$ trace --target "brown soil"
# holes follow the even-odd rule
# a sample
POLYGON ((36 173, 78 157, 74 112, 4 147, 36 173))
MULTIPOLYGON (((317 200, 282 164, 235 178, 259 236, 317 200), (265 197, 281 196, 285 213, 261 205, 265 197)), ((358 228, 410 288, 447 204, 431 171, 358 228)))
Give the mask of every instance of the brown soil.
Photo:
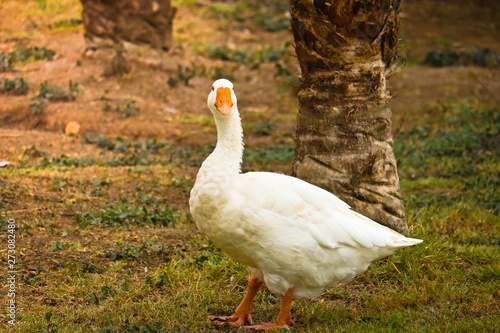
MULTIPOLYGON (((209 116, 205 103, 205 94, 213 79, 199 76, 189 81, 188 87, 181 83, 172 89, 166 82, 177 74, 177 65, 204 65, 208 70, 218 66, 235 75, 240 105, 244 120, 264 119, 269 120, 278 119, 281 138, 273 136, 256 138, 251 132, 246 135, 247 146, 268 144, 272 141, 288 141, 293 134, 296 101, 292 93, 277 93, 281 83, 275 76, 273 64, 263 63, 258 70, 253 70, 243 65, 208 59, 192 46, 200 44, 226 44, 239 48, 248 48, 262 45, 280 47, 287 41, 293 41, 289 31, 271 33, 260 30, 235 32, 223 26, 222 22, 204 12, 202 6, 180 7, 175 21, 176 45, 170 53, 161 55, 143 48, 138 51, 149 54, 141 58, 136 53, 126 54, 133 71, 124 77, 103 78, 102 74, 113 55, 111 51, 88 57, 83 56, 85 45, 81 29, 56 32, 37 31, 34 36, 23 41, 26 46, 41 46, 55 50, 58 57, 53 61, 38 61, 15 67, 13 71, 0 74, 0 78, 25 77, 31 86, 29 95, 19 97, 0 95, 0 121, 2 139, 7 138, 7 143, 0 146, 0 157, 13 160, 21 147, 33 144, 42 145, 49 140, 54 154, 87 151, 88 147, 82 146, 59 134, 71 120, 81 124, 81 133, 100 133, 112 137, 119 135, 132 139, 160 138, 178 146, 201 146, 215 142, 215 129, 210 125, 204 125, 198 120, 200 116, 209 116), (79 82, 84 92, 72 103, 51 103, 42 115, 32 115, 30 105, 38 92, 38 85, 46 80, 53 85, 66 86, 70 80, 79 82), (128 118, 119 113, 102 111, 106 103, 107 99, 134 99, 140 110, 139 114, 128 118), (18 131, 36 131, 22 134, 18 131)), ((443 48, 443 44, 451 44, 454 49, 466 49, 474 46, 488 47, 500 53, 500 32, 497 15, 487 6, 478 5, 474 2, 446 3, 436 1, 408 2, 404 5, 401 17, 401 36, 410 44, 410 54, 421 57, 431 48, 443 48)), ((405 68, 390 80, 393 93, 393 110, 396 124, 404 116, 403 126, 410 127, 421 120, 430 107, 442 102, 472 97, 499 103, 500 71, 474 67, 457 67, 435 68, 419 65, 405 68)), ((0 50, 12 50, 17 44, 7 37, 6 29, 0 35, 0 50)), ((11 3, 1 5, 18 20, 22 15, 19 7, 11 3)), ((294 63, 293 48, 289 46, 287 62, 294 63)), ((25 30, 33 18, 24 17, 25 30)))

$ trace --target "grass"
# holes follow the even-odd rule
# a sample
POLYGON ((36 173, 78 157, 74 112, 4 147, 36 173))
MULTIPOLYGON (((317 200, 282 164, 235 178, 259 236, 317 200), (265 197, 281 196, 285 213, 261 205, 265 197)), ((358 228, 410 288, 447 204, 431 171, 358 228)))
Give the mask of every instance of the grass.
MULTIPOLYGON (((159 140, 135 142, 122 138, 112 139, 96 135, 82 140, 102 150, 102 156, 94 160, 55 158, 34 146, 26 150, 23 164, 2 172, 1 181, 0 221, 3 227, 8 217, 15 217, 20 227, 18 231, 19 246, 24 248, 29 235, 39 235, 37 251, 29 250, 19 256, 19 304, 25 305, 18 314, 17 332, 205 332, 218 331, 206 321, 206 316, 232 313, 245 292, 248 270, 221 252, 196 232, 185 207, 196 168, 213 147, 199 149, 175 148, 159 140), (10 212, 12 201, 24 202, 27 209, 47 207, 43 210, 20 213, 10 212), (180 202, 170 204, 164 199, 180 196, 180 202)), ((400 164, 400 176, 412 236, 424 239, 424 244, 405 249, 390 257, 376 262, 362 275, 325 293, 319 298, 294 302, 292 311, 296 325, 292 330, 298 332, 338 331, 343 332, 469 332, 490 332, 499 325, 499 208, 498 204, 500 153, 497 142, 499 126, 498 112, 465 102, 460 104, 444 106, 445 121, 434 128, 417 127, 400 133, 395 143, 395 152, 400 164)), ((285 161, 290 164, 293 154, 293 145, 275 145, 259 150, 246 150, 244 169, 257 169, 285 161)), ((279 308, 279 299, 264 289, 255 300, 253 319, 258 322, 274 320, 279 308)), ((261 123, 263 134, 272 135, 272 123, 261 123)))
MULTIPOLYGON (((103 207, 100 213, 88 212, 76 212, 75 218, 76 222, 83 226, 96 225, 104 227, 113 226, 143 226, 147 225, 159 227, 170 225, 178 221, 179 214, 171 209, 168 205, 162 206, 154 205, 150 208, 148 208, 144 205, 140 206, 134 206, 121 202, 112 202, 107 206, 103 207)), ((141 202, 144 204, 147 202, 141 202)))

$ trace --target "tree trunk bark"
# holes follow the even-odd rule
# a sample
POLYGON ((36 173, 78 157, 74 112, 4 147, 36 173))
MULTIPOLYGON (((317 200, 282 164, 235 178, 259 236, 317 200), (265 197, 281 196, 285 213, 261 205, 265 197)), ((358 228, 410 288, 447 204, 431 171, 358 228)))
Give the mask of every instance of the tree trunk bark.
POLYGON ((397 37, 399 22, 400 0, 394 0, 315 0, 291 0, 291 20, 297 54, 302 74, 299 96, 299 113, 297 123, 297 146, 293 169, 294 175, 336 194, 355 210, 405 235, 408 231, 402 197, 400 192, 396 161, 392 150, 391 113, 388 105, 390 97, 385 78, 391 73, 396 55, 397 37))
POLYGON ((168 50, 172 44, 172 22, 176 11, 176 7, 171 7, 170 0, 81 0, 83 7, 82 17, 85 29, 85 38, 87 45, 87 50, 94 50, 102 48, 113 47, 122 41, 126 41, 135 44, 146 44, 156 49, 168 50))

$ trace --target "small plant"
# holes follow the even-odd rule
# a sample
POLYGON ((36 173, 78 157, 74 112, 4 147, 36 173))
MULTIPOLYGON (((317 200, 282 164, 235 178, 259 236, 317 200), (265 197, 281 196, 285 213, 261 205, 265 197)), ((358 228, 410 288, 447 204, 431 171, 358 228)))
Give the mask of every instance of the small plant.
POLYGON ((283 79, 283 85, 288 89, 296 93, 298 92, 298 88, 300 87, 300 83, 298 77, 292 73, 292 72, 284 62, 277 62, 275 65, 276 72, 275 77, 282 77, 283 79))
POLYGON ((281 59, 282 59, 286 52, 288 47, 291 43, 287 42, 281 48, 267 47, 263 47, 257 50, 256 52, 258 60, 260 63, 277 61, 281 59))
POLYGON ((21 280, 27 285, 29 285, 34 286, 43 284, 44 282, 43 274, 40 273, 42 273, 46 274, 48 270, 47 269, 46 267, 37 267, 33 270, 29 270, 28 274, 23 274, 21 280))
MULTIPOLYGON (((28 191, 29 190, 25 187, 21 185, 17 184, 10 184, 7 182, 2 182, 4 181, 0 182, 0 192, 2 196, 2 198, 8 198, 13 199, 17 198, 28 191)), ((0 214, 0 217, 2 217, 2 214, 0 214)), ((0 200, 1 203, 3 201, 1 200, 0 200)))
POLYGON ((52 321, 52 316, 53 318, 54 312, 52 311, 48 311, 45 313, 45 317, 46 327, 44 327, 37 332, 46 333, 53 333, 57 332, 55 325, 52 321))
POLYGON ((32 145, 31 147, 27 148, 24 150, 22 155, 31 158, 35 158, 47 156, 49 155, 48 153, 42 150, 37 148, 36 145, 32 145))
POLYGON ((206 6, 206 12, 211 16, 216 18, 220 20, 235 20, 242 23, 246 17, 245 12, 248 8, 248 5, 244 2, 226 3, 221 3, 217 2, 215 3, 211 3, 206 6))
POLYGON ((273 121, 270 121, 257 125, 255 128, 257 136, 258 135, 262 136, 266 136, 271 135, 273 130, 275 129, 276 125, 273 121))
POLYGON ((267 31, 274 32, 282 30, 290 29, 290 18, 285 16, 278 17, 274 17, 269 15, 267 10, 259 13, 255 16, 254 21, 263 29, 267 31))
POLYGON ((94 144, 101 148, 109 150, 113 150, 115 147, 115 143, 110 139, 104 135, 100 134, 90 133, 92 134, 84 135, 82 138, 82 143, 89 144, 94 144))
POLYGON ((116 292, 113 288, 109 286, 102 286, 99 292, 93 292, 92 295, 85 298, 85 302, 99 304, 101 299, 108 298, 110 298, 117 294, 116 293, 116 292))
POLYGON ((45 10, 47 7, 47 0, 36 0, 36 2, 37 2, 40 9, 45 10))
POLYGON ((252 163, 258 162, 259 163, 269 163, 269 161, 290 161, 294 159, 295 148, 293 144, 288 144, 284 145, 268 145, 265 149, 261 149, 245 150, 244 155, 244 161, 252 163))
POLYGON ((45 168, 56 166, 63 167, 83 167, 90 166, 96 164, 96 160, 92 158, 77 158, 69 157, 65 155, 60 155, 62 156, 52 158, 46 157, 38 164, 38 167, 45 168))
POLYGON ((229 61, 241 64, 246 64, 253 68, 257 68, 261 64, 265 62, 271 62, 280 60, 284 55, 290 43, 285 43, 282 48, 266 47, 261 47, 253 50, 239 49, 233 49, 225 45, 207 45, 204 49, 208 52, 208 56, 213 59, 219 59, 225 61, 229 61))
POLYGON ((18 56, 18 60, 22 62, 27 61, 31 58, 32 58, 36 61, 50 61, 54 59, 56 54, 53 50, 42 47, 31 47, 33 48, 22 49, 18 49, 17 51, 19 55, 18 56))
POLYGON ((175 87, 178 82, 183 82, 187 87, 189 84, 189 82, 192 78, 197 77, 204 76, 206 72, 205 67, 196 65, 187 66, 183 66, 179 64, 177 66, 177 77, 170 77, 167 82, 170 87, 175 87))
POLYGON ((441 52, 433 50, 426 53, 423 63, 433 67, 458 66, 468 66, 472 65, 490 68, 500 67, 500 55, 488 48, 480 49, 482 48, 475 48, 468 52, 459 52, 447 49, 441 52))
POLYGON ((12 80, 5 78, 3 81, 3 86, 4 87, 0 86, 0 93, 3 93, 15 95, 25 95, 29 92, 29 87, 28 82, 24 80, 25 79, 18 77, 16 77, 12 80))
POLYGON ((109 250, 105 252, 105 256, 113 260, 134 259, 141 257, 148 257, 153 250, 152 254, 153 253, 159 253, 159 246, 154 246, 154 243, 150 241, 143 241, 140 245, 128 244, 122 244, 118 245, 118 249, 114 250, 109 250))
POLYGON ((50 188, 52 191, 56 191, 59 192, 66 188, 66 187, 71 186, 69 179, 67 178, 54 177, 50 183, 51 183, 50 188))
POLYGON ((129 100, 123 109, 123 115, 124 113, 125 117, 129 117, 133 114, 135 114, 139 113, 140 109, 136 106, 136 102, 134 101, 130 101, 129 100))
POLYGON ((82 92, 82 90, 79 85, 76 81, 74 82, 70 80, 67 88, 63 88, 58 86, 50 86, 47 81, 40 83, 39 92, 36 98, 31 104, 31 110, 33 114, 41 114, 44 112, 50 101, 67 102, 76 100, 75 94, 82 92))
POLYGON ((0 72, 8 70, 12 68, 16 62, 24 62, 28 61, 32 59, 36 61, 50 61, 54 59, 56 53, 53 50, 41 47, 32 47, 30 48, 18 48, 14 51, 10 52, 4 52, 0 53, 0 72))
POLYGON ((14 63, 15 63, 16 59, 15 53, 11 52, 7 52, 9 53, 0 53, 0 72, 3 72, 8 70, 12 68, 14 63))
POLYGON ((170 283, 167 278, 165 274, 166 273, 161 272, 161 273, 153 275, 150 275, 146 276, 145 283, 156 287, 160 287, 162 286, 169 285, 170 283))
POLYGON ((64 250, 65 248, 64 244, 63 243, 59 241, 56 241, 52 243, 52 249, 55 251, 60 250, 64 250))
POLYGON ((101 197, 107 193, 107 187, 113 183, 113 181, 105 179, 99 180, 81 180, 83 181, 78 180, 76 183, 77 189, 79 193, 83 193, 87 195, 93 195, 91 196, 101 197))
POLYGON ((110 63, 105 69, 102 75, 106 77, 113 76, 122 76, 130 73, 131 70, 127 63, 125 58, 123 55, 124 52, 123 47, 119 47, 114 51, 116 52, 110 63))
POLYGON ((139 107, 137 107, 136 102, 135 100, 128 100, 114 99, 116 100, 106 101, 103 107, 103 111, 107 112, 112 111, 117 112, 121 114, 126 118, 130 117, 135 114, 138 114, 140 111, 139 107))
POLYGON ((125 203, 121 203, 117 201, 113 201, 106 207, 102 209, 102 215, 98 216, 95 215, 91 212, 77 212, 75 216, 76 221, 83 225, 99 225, 104 227, 111 226, 127 226, 134 225, 143 226, 147 225, 154 226, 167 226, 176 222, 179 217, 179 213, 172 210, 169 205, 159 206, 155 204, 151 209, 144 206, 140 207, 135 207, 125 203))
POLYGON ((78 259, 77 264, 78 262, 79 269, 80 269, 82 273, 96 273, 102 271, 102 269, 97 265, 85 259, 78 259))
POLYGON ((46 109, 48 105, 48 101, 44 99, 42 99, 36 98, 30 105, 32 114, 36 115, 38 114, 42 114, 46 109))
POLYGON ((236 49, 232 49, 225 45, 209 45, 205 47, 208 52, 210 58, 214 59, 218 59, 226 61, 230 61, 245 64, 250 63, 251 55, 249 51, 236 49))
POLYGON ((50 101, 67 102, 76 100, 75 94, 82 92, 82 90, 79 85, 78 82, 70 80, 67 88, 56 86, 50 86, 47 81, 40 83, 39 93, 37 97, 39 99, 44 99, 50 101))
POLYGON ((52 24, 49 24, 48 27, 50 29, 55 29, 63 27, 72 27, 81 25, 84 22, 80 19, 76 18, 70 18, 72 19, 67 19, 59 20, 52 24))
POLYGON ((184 177, 185 176, 175 176, 172 181, 172 185, 176 186, 177 187, 186 187, 191 188, 194 184, 193 179, 184 177))
POLYGON ((215 67, 209 71, 208 76, 211 79, 216 80, 221 78, 225 78, 233 82, 236 82, 236 78, 233 73, 228 72, 223 69, 219 67, 215 67))

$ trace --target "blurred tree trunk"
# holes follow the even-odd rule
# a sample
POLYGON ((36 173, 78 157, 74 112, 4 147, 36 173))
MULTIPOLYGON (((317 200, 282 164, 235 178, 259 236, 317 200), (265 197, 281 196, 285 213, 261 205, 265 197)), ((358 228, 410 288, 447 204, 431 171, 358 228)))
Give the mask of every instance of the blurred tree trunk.
POLYGON ((404 205, 400 192, 396 161, 392 150, 391 113, 389 106, 390 95, 386 83, 386 78, 394 69, 399 23, 400 0, 314 0, 290 0, 292 29, 302 74, 299 96, 299 113, 297 123, 297 146, 293 169, 294 175, 334 193, 349 204, 352 208, 376 221, 405 234, 408 230, 405 216, 404 205))
POLYGON ((168 50, 172 44, 172 22, 177 8, 171 7, 170 0, 81 0, 83 7, 82 17, 85 29, 85 38, 87 45, 87 49, 93 50, 105 47, 113 47, 121 41, 127 41, 134 44, 147 44, 154 48, 159 49, 168 50))

